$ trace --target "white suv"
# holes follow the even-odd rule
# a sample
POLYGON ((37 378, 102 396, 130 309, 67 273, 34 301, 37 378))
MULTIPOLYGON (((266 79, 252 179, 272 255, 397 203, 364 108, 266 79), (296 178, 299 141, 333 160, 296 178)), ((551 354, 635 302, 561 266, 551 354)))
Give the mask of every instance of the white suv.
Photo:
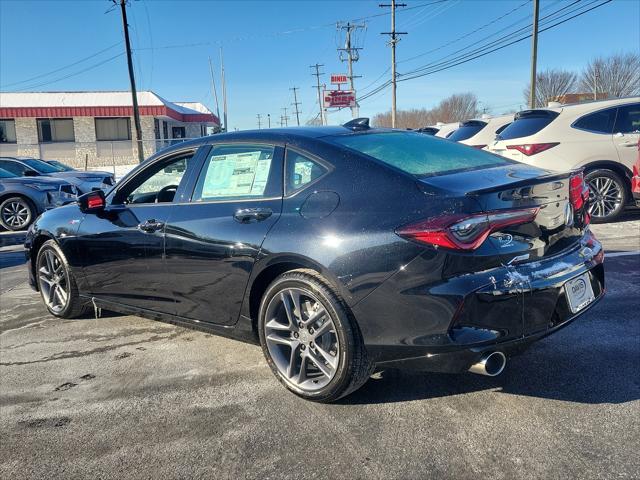
POLYGON ((515 160, 551 170, 562 171, 584 167, 585 177, 591 190, 591 214, 594 222, 613 221, 621 214, 625 206, 631 199, 631 186, 632 168, 637 152, 637 145, 640 138, 640 97, 598 101, 570 105, 551 104, 549 108, 526 110, 517 113, 513 122, 499 134, 495 141, 486 146, 486 150, 515 160))
POLYGON ((469 120, 462 123, 460 127, 451 134, 448 139, 480 149, 481 149, 492 143, 496 139, 496 135, 500 134, 514 119, 514 115, 510 114, 494 117, 488 116, 484 116, 480 119, 469 120))

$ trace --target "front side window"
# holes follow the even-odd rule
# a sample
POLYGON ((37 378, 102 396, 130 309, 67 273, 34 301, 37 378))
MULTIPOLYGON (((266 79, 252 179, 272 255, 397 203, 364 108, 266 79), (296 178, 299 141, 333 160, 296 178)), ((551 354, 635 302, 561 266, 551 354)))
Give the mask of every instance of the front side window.
POLYGON ((614 129, 615 133, 640 133, 640 103, 636 104, 619 107, 614 129))
POLYGON ((0 120, 0 143, 16 143, 16 137, 15 120, 0 120))
POLYGON ((120 118, 96 118, 95 120, 96 140, 101 141, 118 141, 131 140, 130 118, 126 117, 120 118))
POLYGON ((39 141, 42 143, 57 142, 75 142, 73 119, 37 119, 39 141))
POLYGON ((405 172, 419 177, 445 174, 457 171, 471 170, 514 163, 504 158, 499 157, 480 150, 472 149, 464 145, 413 132, 386 132, 384 133, 358 134, 341 135, 333 137, 335 142, 339 144, 370 156, 405 172))
POLYGON ((240 198, 258 198, 268 195, 266 191, 275 151, 274 146, 246 145, 222 145, 213 147, 210 151, 197 182, 193 197, 193 201, 207 201, 240 198))
POLYGON ((613 130, 614 121, 616 116, 616 108, 611 108, 591 113, 584 116, 574 122, 573 127, 584 130, 596 133, 611 134, 613 130))
POLYGON ((113 203, 141 204, 172 202, 179 187, 184 177, 193 154, 191 151, 190 153, 181 155, 162 161, 153 164, 140 172, 118 192, 113 203))
POLYGON ((286 193, 290 194, 304 187, 324 175, 328 170, 325 166, 293 150, 288 149, 286 156, 286 174, 287 178, 286 183, 286 193))

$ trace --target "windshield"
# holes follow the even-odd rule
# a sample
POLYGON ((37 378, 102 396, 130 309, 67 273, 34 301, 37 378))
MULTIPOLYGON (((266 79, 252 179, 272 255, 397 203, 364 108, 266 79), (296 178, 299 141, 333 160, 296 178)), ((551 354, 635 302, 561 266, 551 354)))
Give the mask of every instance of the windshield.
POLYGON ((27 165, 39 173, 44 174, 55 173, 60 171, 60 170, 40 160, 34 159, 20 159, 21 162, 27 165))
POLYGON ((502 165, 511 164, 509 160, 467 146, 426 135, 412 132, 386 132, 366 134, 336 136, 332 139, 339 144, 365 154, 410 174, 417 176, 430 176, 502 165))
POLYGON ((15 178, 19 176, 4 169, 0 168, 0 178, 15 178))
POLYGON ((485 122, 474 121, 472 122, 465 122, 461 127, 456 130, 450 135, 446 138, 453 141, 460 141, 468 139, 475 135, 479 132, 487 125, 485 122))
POLYGON ((55 160, 47 160, 46 163, 52 166, 57 169, 57 170, 62 172, 67 171, 74 171, 74 169, 63 163, 55 160))

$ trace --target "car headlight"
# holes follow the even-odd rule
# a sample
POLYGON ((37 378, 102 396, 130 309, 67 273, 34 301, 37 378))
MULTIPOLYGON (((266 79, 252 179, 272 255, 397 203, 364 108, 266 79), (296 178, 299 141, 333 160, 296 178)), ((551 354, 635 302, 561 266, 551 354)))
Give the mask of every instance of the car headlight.
POLYGON ((58 190, 58 186, 44 183, 35 183, 30 185, 32 187, 38 190, 47 192, 50 191, 54 191, 58 190))

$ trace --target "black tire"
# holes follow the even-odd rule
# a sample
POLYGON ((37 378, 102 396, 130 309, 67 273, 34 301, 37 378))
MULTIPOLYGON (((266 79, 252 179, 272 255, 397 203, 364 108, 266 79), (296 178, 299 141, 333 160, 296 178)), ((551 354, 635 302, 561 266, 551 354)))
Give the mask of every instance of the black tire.
POLYGON ((26 230, 36 217, 36 210, 34 205, 28 198, 21 196, 14 196, 4 199, 0 204, 0 225, 7 230, 14 231, 26 230), (20 216, 11 215, 11 211, 16 207, 20 207, 21 212, 24 212, 24 216, 20 215, 20 216))
POLYGON ((36 259, 35 270, 36 279, 44 303, 50 313, 56 317, 70 319, 85 315, 89 312, 89 307, 86 302, 79 297, 77 285, 74 275, 62 250, 54 240, 48 240, 43 244, 38 252, 36 259), (67 300, 61 308, 56 308, 52 307, 45 297, 48 290, 40 270, 41 266, 45 265, 48 252, 56 256, 60 261, 62 272, 58 276, 64 279, 65 288, 67 291, 67 300))
POLYGON ((354 318, 347 305, 324 277, 315 271, 307 269, 299 269, 284 273, 273 281, 263 295, 260 306, 258 324, 261 346, 266 359, 274 374, 285 387, 297 395, 308 400, 325 403, 333 402, 353 392, 365 384, 373 371, 374 366, 369 360, 360 331, 354 318), (270 353, 265 336, 266 310, 273 298, 291 288, 304 289, 312 293, 317 298, 335 326, 335 336, 339 345, 337 366, 332 379, 320 390, 310 391, 299 388, 286 379, 284 374, 280 372, 270 353))
POLYGON ((604 223, 613 222, 617 220, 623 212, 628 200, 628 193, 627 182, 617 173, 608 169, 598 169, 587 172, 585 176, 585 182, 589 185, 590 191, 590 201, 591 205, 590 210, 592 223, 604 223), (598 185, 602 185, 611 180, 613 186, 619 194, 619 200, 615 200, 615 208, 608 208, 612 204, 605 205, 602 201, 602 192, 597 192, 598 185))

